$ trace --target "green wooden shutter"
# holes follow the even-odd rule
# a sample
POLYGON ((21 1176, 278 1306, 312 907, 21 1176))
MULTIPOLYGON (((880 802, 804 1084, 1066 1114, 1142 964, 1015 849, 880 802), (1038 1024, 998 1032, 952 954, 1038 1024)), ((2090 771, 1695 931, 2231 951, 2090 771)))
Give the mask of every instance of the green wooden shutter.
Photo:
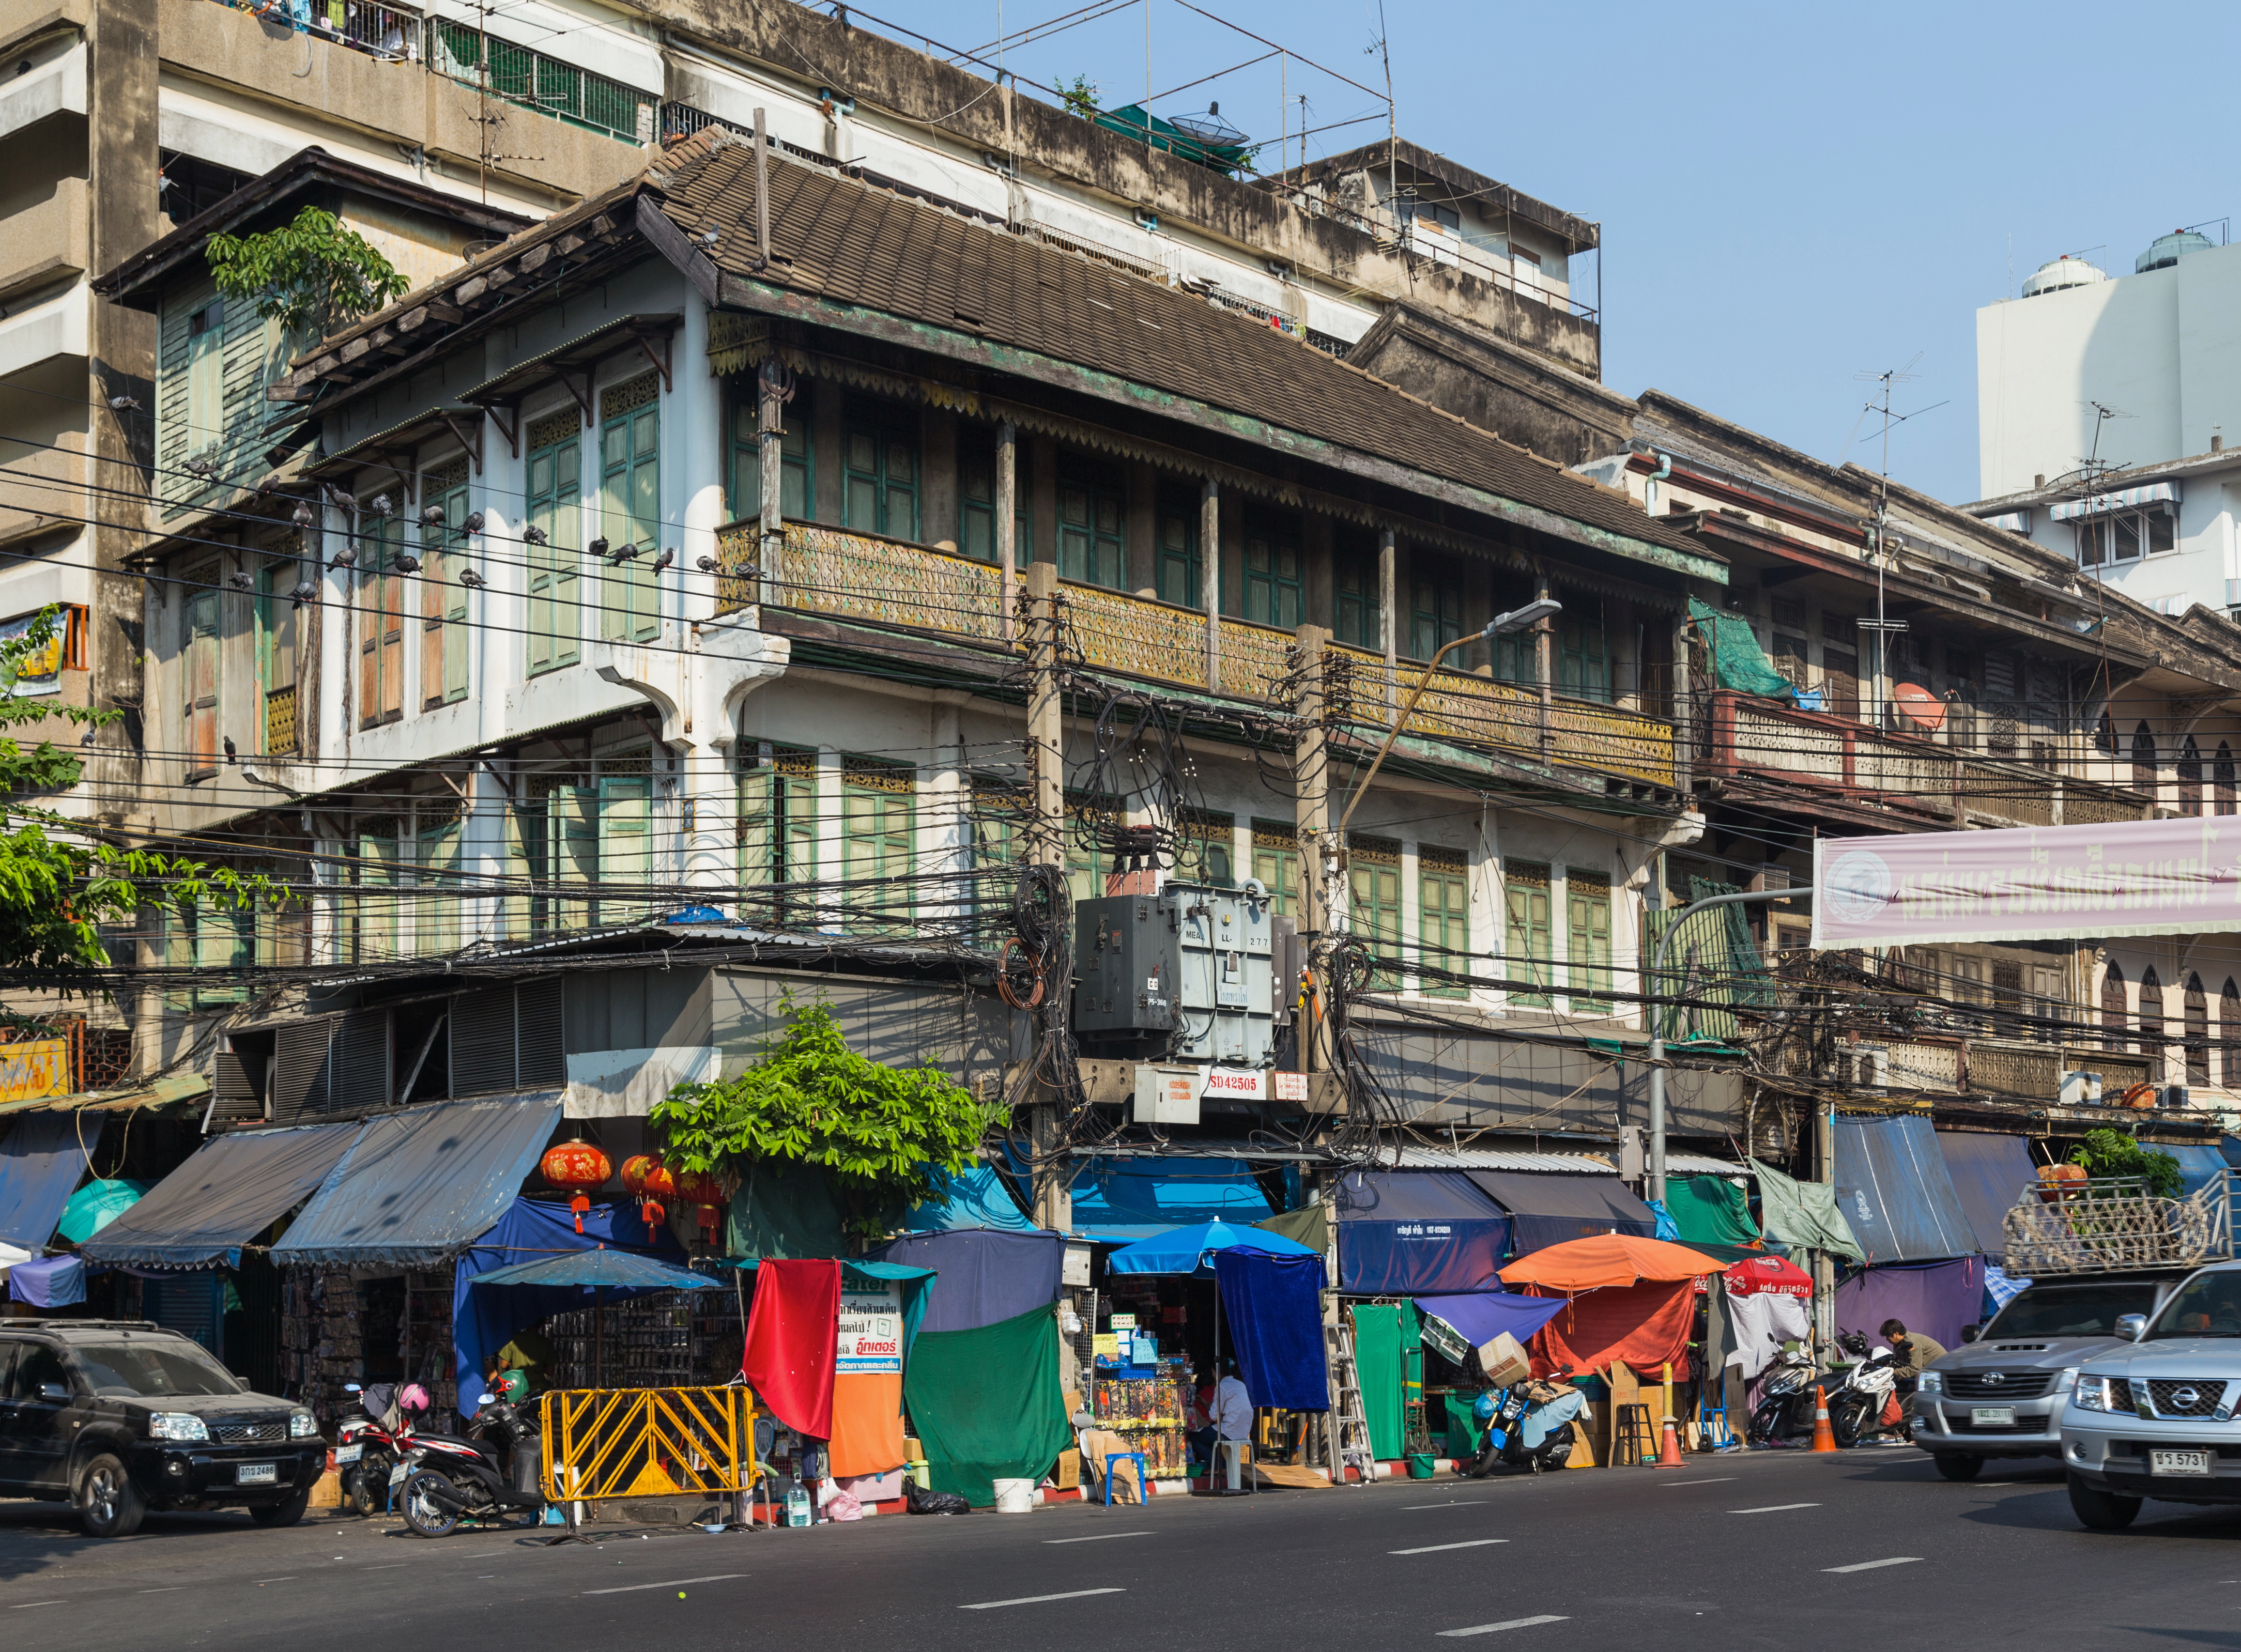
MULTIPOLYGON (((1425 966, 1456 973, 1469 972, 1469 906, 1467 866, 1462 858, 1419 850, 1419 907, 1422 960, 1425 966)), ((1427 981, 1422 989, 1427 995, 1450 998, 1467 997, 1467 987, 1427 981)))
POLYGON ((914 775, 899 766, 852 760, 845 774, 843 791, 843 880, 851 885, 846 903, 863 916, 852 917, 851 927, 899 928, 886 920, 906 918, 914 902, 914 889, 906 880, 913 871, 914 775))
MULTIPOLYGON (((646 885, 652 878, 651 801, 651 779, 645 777, 619 777, 600 779, 598 788, 598 879, 605 886, 646 885)), ((631 894, 601 902, 595 921, 604 926, 639 921, 652 909, 645 895, 631 894)))
POLYGON ((1511 860, 1503 870, 1507 922, 1503 972, 1507 978, 1530 983, 1529 989, 1508 993, 1512 1005, 1545 1007, 1549 1004, 1549 989, 1553 985, 1550 873, 1548 865, 1511 860))
POLYGON ((416 952, 453 952, 459 944, 459 901, 458 873, 461 855, 462 822, 456 817, 440 824, 424 826, 418 835, 417 863, 420 872, 415 881, 424 889, 438 892, 418 896, 412 906, 417 938, 416 952))
POLYGON ((580 618, 576 589, 582 544, 580 521, 581 454, 580 424, 573 409, 538 420, 532 425, 527 510, 529 522, 544 532, 546 544, 526 545, 528 570, 527 671, 532 674, 576 663, 579 657, 580 618))
MULTIPOLYGON (((1402 940, 1400 855, 1398 844, 1381 839, 1351 838, 1348 844, 1350 932, 1368 940, 1373 955, 1381 960, 1399 961, 1402 940)), ((1371 990, 1398 991, 1402 981, 1398 971, 1386 967, 1372 973, 1371 990)))
POLYGON ((505 898, 503 928, 509 938, 520 939, 545 933, 551 925, 552 900, 546 888, 552 875, 550 817, 546 799, 538 799, 516 804, 508 812, 505 874, 512 886, 505 898))
MULTIPOLYGON (((599 879, 599 793, 596 787, 559 787, 548 796, 552 848, 550 860, 557 884, 590 888, 599 879)), ((596 921, 593 906, 587 899, 578 898, 555 903, 553 923, 557 929, 578 929, 596 921)))
POLYGON ((610 565, 603 579, 602 635, 612 640, 648 640, 658 632, 659 615, 657 583, 650 569, 660 549, 659 380, 651 374, 603 393, 601 532, 615 552, 628 545, 638 547, 638 556, 619 566, 610 565))
POLYGON ((1574 1013, 1608 1012, 1611 977, 1611 894, 1607 874, 1568 871, 1568 976, 1574 1013))

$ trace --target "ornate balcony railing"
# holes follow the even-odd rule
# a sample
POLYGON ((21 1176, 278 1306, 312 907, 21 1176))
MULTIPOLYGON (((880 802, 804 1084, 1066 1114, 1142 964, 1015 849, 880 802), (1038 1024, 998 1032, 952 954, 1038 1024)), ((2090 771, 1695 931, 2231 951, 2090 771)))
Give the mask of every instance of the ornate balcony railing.
POLYGON ((269 690, 264 694, 264 752, 272 755, 295 752, 298 745, 297 725, 297 688, 291 686, 269 690))
MULTIPOLYGON (((789 522, 778 565, 766 579, 753 571, 757 524, 743 521, 719 531, 719 612, 740 612, 755 605, 916 630, 1008 650, 1000 571, 990 564, 870 534, 789 522)), ((1456 672, 1439 672, 1410 718, 1408 732, 1475 747, 1504 751, 1661 786, 1674 786, 1674 739, 1671 723, 1636 711, 1558 697, 1543 702, 1537 690, 1456 672)), ((1288 632, 1201 612, 1104 588, 1069 582, 1064 586, 1070 644, 1092 667, 1198 691, 1259 699, 1288 675, 1296 639, 1288 632)), ((1382 657, 1359 649, 1332 645, 1348 663, 1350 720, 1382 728, 1418 678, 1418 669, 1405 663, 1389 673, 1382 657)))

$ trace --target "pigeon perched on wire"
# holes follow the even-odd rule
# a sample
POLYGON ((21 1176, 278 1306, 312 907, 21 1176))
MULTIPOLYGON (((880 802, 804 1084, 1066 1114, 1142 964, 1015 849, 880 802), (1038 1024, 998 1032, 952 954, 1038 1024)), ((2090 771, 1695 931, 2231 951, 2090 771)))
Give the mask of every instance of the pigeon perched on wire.
POLYGON ((460 538, 480 535, 485 530, 485 516, 480 511, 469 513, 455 531, 460 538))
POLYGON ((314 525, 318 519, 316 512, 308 502, 299 502, 291 516, 291 520, 298 528, 309 528, 314 525))
POLYGON ((651 572, 657 576, 673 565, 676 558, 674 549, 664 549, 652 566, 651 572))
POLYGON ((717 558, 710 555, 703 554, 697 558, 697 565, 703 573, 714 573, 719 569, 720 565, 717 558))
POLYGON ((543 545, 549 544, 549 536, 545 530, 533 524, 524 528, 522 537, 524 542, 532 545, 543 545))
POLYGON ((97 730, 90 727, 82 737, 80 742, 81 746, 90 748, 94 745, 97 736, 97 730))
POLYGON ((298 582, 291 593, 295 604, 299 606, 316 599, 318 592, 316 584, 308 578, 298 582))
POLYGON ((609 541, 605 537, 602 536, 594 538, 585 548, 586 553, 593 557, 604 557, 609 550, 609 541))
POLYGON ((385 518, 393 513, 393 502, 389 495, 385 492, 376 495, 370 502, 366 509, 374 516, 385 518))
POLYGON ((419 519, 423 525, 433 526, 442 525, 445 518, 444 508, 438 505, 431 505, 425 507, 420 513, 419 519))
POLYGON ((612 565, 619 565, 627 561, 634 559, 639 555, 639 548, 633 543, 626 543, 613 552, 610 561, 612 565))
POLYGON ((207 458, 197 457, 182 461, 181 468, 189 473, 204 478, 210 478, 216 475, 217 468, 214 462, 207 458))
POLYGON ((256 492, 260 498, 268 497, 277 492, 279 486, 279 479, 277 473, 268 472, 258 484, 256 492))
POLYGON ((324 492, 329 500, 337 508, 347 512, 356 509, 358 502, 355 496, 329 482, 324 485, 324 492))
POLYGON ((484 576, 472 568, 462 569, 459 578, 459 584, 464 587, 470 589, 479 589, 484 587, 487 582, 484 576))
POLYGON ((421 561, 409 552, 400 552, 394 559, 392 565, 399 572, 409 575, 418 572, 421 566, 421 561))
POLYGON ((231 765, 237 761, 237 744, 230 735, 223 739, 223 747, 227 763, 231 765))
POLYGON ((234 571, 228 575, 228 581, 237 588, 245 592, 253 589, 254 582, 252 576, 244 571, 234 571))
POLYGON ((357 562, 358 554, 354 546, 346 545, 345 548, 334 554, 331 560, 331 566, 346 569, 353 567, 357 562))
POLYGON ((144 411, 141 402, 129 394, 121 394, 108 398, 108 405, 113 411, 119 412, 144 411))

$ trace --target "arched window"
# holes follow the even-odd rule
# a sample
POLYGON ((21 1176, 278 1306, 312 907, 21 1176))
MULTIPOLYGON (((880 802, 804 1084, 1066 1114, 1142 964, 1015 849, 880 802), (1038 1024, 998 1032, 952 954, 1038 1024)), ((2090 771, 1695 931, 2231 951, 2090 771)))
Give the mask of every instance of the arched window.
POLYGON ((2199 747, 2191 735, 2184 738, 2177 766, 2178 812, 2184 816, 2200 816, 2204 811, 2203 766, 2199 747))
POLYGON ((2157 793, 2158 757, 2154 736, 2145 720, 2137 724, 2131 740, 2131 783, 2134 788, 2153 796, 2157 793))
POLYGON ((2151 1058, 2150 1081, 2160 1081, 2160 1063, 2164 1044, 2164 1017, 2163 989, 2157 971, 2151 966, 2144 972, 2138 987, 2138 1049, 2151 1058))
POLYGON ((2237 812, 2236 771, 2234 757, 2229 742, 2221 741, 2217 749, 2212 766, 2213 812, 2218 815, 2234 815, 2237 812))
POLYGON ((2126 1041, 2124 1035, 2130 1023, 2125 978, 2119 966, 2112 960, 2107 966, 2101 988, 2100 1001, 2104 1048, 2112 1052, 2124 1050, 2126 1041))
POLYGON ((2221 1041, 2220 1076, 2222 1083, 2229 1089, 2241 1085, 2241 987, 2230 976, 2224 983, 2220 997, 2218 1033, 2221 1041))
POLYGON ((2097 749, 2112 758, 2117 754, 2118 741, 2112 717, 2110 712, 2104 709, 2100 714, 2096 727, 2094 741, 2097 749))
POLYGON ((2206 1086, 2210 1083, 2209 1025, 2206 994, 2199 974, 2191 974, 2187 980, 2184 1007, 2185 1042, 2183 1055, 2187 1084, 2206 1086))

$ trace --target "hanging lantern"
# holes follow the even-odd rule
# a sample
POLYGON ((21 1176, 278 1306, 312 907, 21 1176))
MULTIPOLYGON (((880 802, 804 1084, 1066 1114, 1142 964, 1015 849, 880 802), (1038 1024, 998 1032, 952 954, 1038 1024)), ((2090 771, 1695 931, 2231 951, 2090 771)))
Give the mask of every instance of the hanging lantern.
POLYGON ((676 1174, 677 1195, 682 1200, 698 1207, 699 1226, 704 1243, 713 1245, 715 1234, 720 1224, 721 1207, 726 1200, 726 1193, 720 1179, 714 1173, 686 1170, 676 1174))
POLYGON ((647 1154, 637 1154, 626 1159, 621 1167, 620 1180, 625 1193, 633 1199, 641 1197, 647 1172, 659 1166, 659 1158, 647 1154))
POLYGON ((540 1160, 539 1173, 552 1187, 571 1193, 570 1207, 579 1235, 584 1233, 584 1218, 590 1207, 589 1192, 605 1184, 612 1173, 612 1161, 602 1149, 578 1139, 550 1147, 540 1160))
MULTIPOLYGON (((648 1244, 652 1243, 659 1227, 667 1218, 663 1201, 675 1197, 677 1189, 674 1174, 658 1159, 646 1155, 638 1178, 639 1185, 634 1191, 641 1204, 641 1216, 648 1230, 648 1244)), ((625 1172, 627 1187, 630 1165, 626 1163, 625 1172)))

